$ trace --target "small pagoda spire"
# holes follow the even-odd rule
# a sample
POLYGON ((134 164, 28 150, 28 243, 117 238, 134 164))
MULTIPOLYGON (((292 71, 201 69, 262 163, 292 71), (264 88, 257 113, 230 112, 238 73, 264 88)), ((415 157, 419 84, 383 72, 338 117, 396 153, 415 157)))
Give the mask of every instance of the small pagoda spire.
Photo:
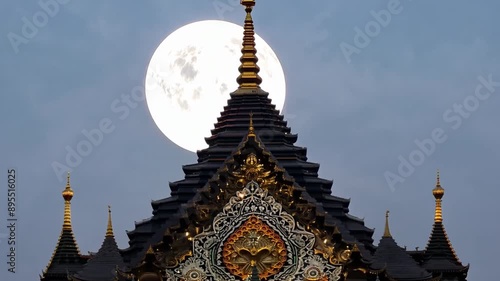
POLYGON ((434 197, 435 197, 435 212, 434 221, 437 222, 441 223, 443 219, 442 216, 442 198, 444 195, 444 190, 441 186, 440 181, 440 173, 438 169, 437 172, 437 176, 436 185, 432 192, 434 197))
POLYGON ((73 190, 71 189, 70 180, 70 174, 68 171, 67 176, 67 181, 66 186, 62 193, 62 195, 65 201, 63 229, 70 230, 72 229, 71 216, 71 199, 73 198, 74 194, 73 190))
POLYGON ((448 237, 443 223, 442 210, 442 199, 444 195, 444 188, 442 188, 440 181, 440 173, 438 169, 436 179, 436 185, 432 192, 435 199, 436 205, 435 209, 434 222, 428 243, 425 249, 425 253, 423 265, 426 269, 434 273, 441 272, 447 272, 448 278, 457 277, 457 280, 466 280, 464 278, 467 274, 469 266, 464 266, 460 261, 448 237))
POLYGON ((80 270, 87 260, 85 257, 81 256, 79 249, 73 234, 71 216, 71 201, 74 195, 70 182, 70 174, 68 171, 66 186, 62 192, 62 196, 65 201, 63 227, 56 246, 51 258, 42 276, 41 281, 55 280, 59 280, 57 276, 66 275, 69 273, 68 272, 72 274, 80 270))
POLYGON ((260 69, 257 64, 258 60, 256 55, 257 51, 255 47, 255 36, 253 20, 251 14, 252 10, 255 5, 255 0, 241 0, 241 4, 245 6, 246 16, 244 24, 244 29, 243 46, 241 51, 242 55, 240 59, 241 64, 239 68, 240 75, 238 76, 237 81, 239 85, 239 89, 260 89, 260 85, 263 79, 258 75, 260 69))
POLYGON ((407 251, 398 245, 392 236, 389 229, 389 211, 386 211, 385 231, 373 256, 373 259, 371 265, 374 268, 384 269, 391 278, 390 280, 404 280, 427 281, 434 280, 431 273, 422 268, 410 255, 407 251))
POLYGON ((108 204, 108 220, 106 233, 106 237, 114 237, 113 229, 112 224, 111 208, 108 204))
POLYGON ((390 234, 389 223, 389 212, 390 214, 389 210, 386 211, 385 220, 385 228, 384 233, 382 237, 388 237, 386 238, 392 237, 391 232, 390 234))

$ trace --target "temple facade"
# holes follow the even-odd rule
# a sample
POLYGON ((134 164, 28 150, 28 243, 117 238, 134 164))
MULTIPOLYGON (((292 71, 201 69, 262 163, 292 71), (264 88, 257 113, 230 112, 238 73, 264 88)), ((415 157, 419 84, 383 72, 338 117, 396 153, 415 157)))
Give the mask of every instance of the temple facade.
POLYGON ((79 251, 71 225, 71 201, 73 194, 69 179, 63 193, 65 207, 63 228, 52 258, 40 277, 40 281, 110 281, 114 280, 141 281, 231 281, 244 280, 293 281, 297 280, 312 281, 466 281, 469 267, 462 264, 453 250, 443 225, 441 204, 444 193, 438 174, 436 186, 432 191, 436 201, 435 219, 427 247, 420 251, 409 251, 399 246, 390 232, 388 211, 384 233, 378 244, 374 244, 373 229, 366 226, 363 220, 348 213, 350 201, 332 194, 332 181, 318 177, 319 164, 307 161, 307 148, 295 146, 297 138, 261 87, 252 15, 255 0, 242 0, 246 13, 238 88, 231 95, 206 142, 210 146, 197 152, 198 163, 183 166, 184 179, 170 183, 171 197, 152 201, 152 217, 135 224, 135 229, 128 232, 129 246, 125 249, 119 249, 114 238, 110 209, 107 227, 101 247, 97 252, 83 255, 79 251), (264 134, 267 138, 263 140, 258 136, 264 134))

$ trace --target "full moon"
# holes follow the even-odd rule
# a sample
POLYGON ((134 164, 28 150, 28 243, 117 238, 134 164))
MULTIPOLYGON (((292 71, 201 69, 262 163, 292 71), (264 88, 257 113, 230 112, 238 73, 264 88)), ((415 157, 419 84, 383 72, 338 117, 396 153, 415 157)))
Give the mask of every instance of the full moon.
MULTIPOLYGON (((229 22, 213 20, 192 23, 184 26, 171 33, 158 47, 152 57, 148 67, 145 82, 146 99, 148 107, 154 121, 163 134, 180 147, 193 152, 208 147, 203 138, 210 136, 218 117, 226 104, 231 92, 235 91, 238 87, 236 79, 239 74, 238 69, 240 62, 243 34, 243 27, 229 22)), ((258 63, 260 70, 259 74, 262 78, 261 88, 268 93, 278 110, 282 110, 284 105, 286 93, 285 76, 281 65, 276 55, 271 48, 261 37, 255 34, 258 63)))

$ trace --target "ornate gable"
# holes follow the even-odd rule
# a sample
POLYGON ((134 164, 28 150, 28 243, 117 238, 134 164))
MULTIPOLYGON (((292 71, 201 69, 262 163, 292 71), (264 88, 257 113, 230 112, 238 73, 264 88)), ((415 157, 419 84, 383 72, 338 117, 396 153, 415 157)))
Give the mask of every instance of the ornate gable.
MULTIPOLYGON (((179 219, 177 224, 167 229, 161 242, 153 247, 159 261, 164 267, 167 280, 241 280, 250 277, 253 267, 257 268, 260 277, 269 280, 293 280, 300 275, 302 280, 339 280, 342 272, 347 272, 345 266, 351 264, 351 256, 361 258, 359 254, 351 255, 358 247, 343 241, 339 231, 335 226, 325 223, 328 215, 314 199, 288 175, 264 146, 255 133, 251 122, 248 134, 233 153, 207 184, 197 192, 193 200, 183 206, 179 212, 179 219)), ((366 269, 366 263, 354 262, 360 270, 366 269)))
MULTIPOLYGON (((316 236, 284 210, 282 205, 275 200, 268 191, 261 188, 258 183, 252 181, 234 195, 214 219, 211 226, 192 238, 192 254, 177 266, 166 269, 167 280, 188 280, 192 281, 213 280, 245 280, 251 275, 253 267, 257 268, 260 277, 269 280, 294 280, 300 277, 310 280, 325 280, 336 281, 340 279, 342 269, 342 265, 339 260, 333 264, 323 257, 315 253, 316 236)), ((350 250, 345 250, 344 255, 346 262, 349 258, 350 250)))

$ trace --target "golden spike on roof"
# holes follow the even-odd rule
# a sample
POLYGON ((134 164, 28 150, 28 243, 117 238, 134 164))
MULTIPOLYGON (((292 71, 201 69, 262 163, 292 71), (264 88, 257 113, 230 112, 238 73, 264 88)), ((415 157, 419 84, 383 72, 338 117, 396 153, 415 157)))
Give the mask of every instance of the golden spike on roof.
POLYGON ((383 237, 392 237, 391 232, 390 234, 389 223, 389 213, 390 213, 388 209, 386 212, 386 215, 385 228, 384 232, 383 237))
POLYGON ((248 136, 252 136, 255 137, 255 131, 253 125, 253 114, 251 111, 250 116, 249 127, 248 132, 248 136))
POLYGON ((241 0, 241 4, 245 6, 246 16, 244 24, 244 29, 243 46, 241 51, 242 55, 240 59, 241 64, 239 68, 240 75, 238 76, 237 81, 240 90, 247 89, 260 89, 260 85, 263 79, 258 75, 260 69, 257 64, 258 60, 256 55, 257 51, 255 47, 255 35, 253 21, 251 14, 252 10, 255 5, 255 0, 241 0))
POLYGON ((71 190, 70 179, 70 174, 68 171, 67 178, 66 188, 63 190, 62 195, 65 201, 64 218, 63 229, 67 229, 71 230, 72 229, 71 220, 71 204, 70 202, 74 195, 74 193, 72 189, 71 190))
POLYGON ((358 245, 356 243, 353 245, 352 252, 360 252, 358 245))
POLYGON ((111 209, 111 208, 108 204, 108 220, 106 233, 106 237, 112 237, 114 236, 112 224, 111 209))
POLYGON ((433 190, 433 195, 435 198, 435 222, 442 222, 442 198, 444 195, 444 190, 441 186, 440 181, 440 173, 438 169, 437 171, 437 176, 436 185, 434 189, 433 190))
POLYGON ((146 253, 147 254, 154 254, 154 251, 151 245, 150 245, 146 253))

